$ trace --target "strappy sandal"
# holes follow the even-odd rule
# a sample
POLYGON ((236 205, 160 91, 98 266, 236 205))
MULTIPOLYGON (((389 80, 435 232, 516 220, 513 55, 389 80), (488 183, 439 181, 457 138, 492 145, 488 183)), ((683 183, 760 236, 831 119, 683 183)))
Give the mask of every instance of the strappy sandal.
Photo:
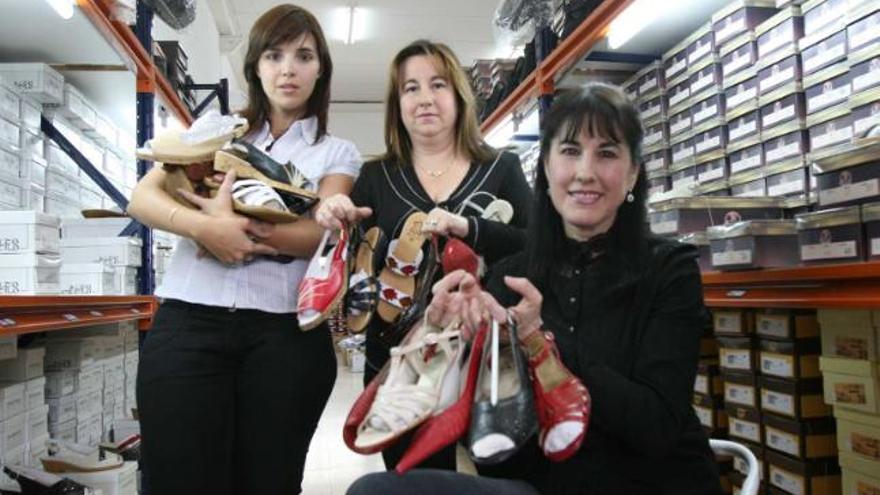
POLYGON ((484 354, 474 400, 468 439, 468 452, 473 461, 480 464, 497 464, 507 459, 521 448, 537 430, 538 425, 526 358, 517 343, 515 325, 510 318, 506 325, 509 340, 505 345, 501 344, 499 325, 497 321, 492 322, 489 344, 484 354))
POLYGON ((248 131, 248 125, 246 119, 209 113, 195 121, 188 130, 168 129, 147 142, 144 147, 137 150, 135 155, 140 159, 162 163, 166 165, 187 165, 213 161, 216 152, 232 139, 241 137, 248 131))
POLYGON ((510 222, 514 214, 514 210, 512 206, 508 201, 501 199, 486 191, 478 191, 466 198, 455 212, 461 216, 465 208, 471 208, 478 212, 483 219, 495 221, 506 224, 510 222), (484 207, 480 206, 474 199, 482 196, 490 198, 490 202, 484 207))
POLYGON ((335 244, 331 243, 331 230, 326 230, 316 252, 309 264, 308 268, 298 288, 297 317, 301 330, 306 331, 315 328, 331 316, 345 293, 348 275, 347 263, 349 233, 344 228, 339 235, 339 239, 335 244))
POLYGON ((354 333, 360 333, 367 327, 378 305, 379 300, 377 270, 376 262, 378 258, 375 253, 382 251, 385 240, 384 235, 378 226, 374 226, 361 236, 354 257, 353 267, 346 296, 346 306, 347 312, 346 323, 349 330, 354 333))
POLYGON ((415 278, 419 271, 419 267, 423 259, 422 246, 426 238, 422 232, 422 225, 427 216, 424 212, 416 211, 407 217, 402 227, 398 238, 389 242, 385 266, 379 275, 380 297, 377 312, 382 319, 387 322, 394 322, 402 312, 413 304, 413 297, 416 287, 415 278))
POLYGON ((458 399, 463 344, 460 331, 448 329, 441 331, 424 323, 415 329, 417 336, 409 344, 391 349, 390 367, 386 380, 378 389, 369 412, 359 427, 354 444, 356 451, 384 448, 437 412, 441 411, 458 399))
POLYGON ((316 193, 306 189, 309 183, 305 175, 291 163, 281 164, 273 159, 266 153, 248 142, 239 140, 234 142, 231 147, 218 150, 214 157, 214 169, 219 172, 228 172, 235 169, 238 178, 259 180, 276 190, 290 211, 299 214, 305 213, 319 200, 316 193))
POLYGON ((416 277, 415 288, 415 293, 412 298, 412 304, 405 308, 397 319, 389 325, 383 325, 379 330, 378 336, 389 348, 398 344, 406 333, 410 329, 422 319, 430 299, 432 287, 439 266, 438 239, 435 234, 431 240, 427 255, 424 261, 420 263, 421 267, 416 277))
MULTIPOLYGON (((271 188, 259 181, 250 179, 236 180, 232 188, 233 210, 237 212, 266 222, 278 224, 289 223, 299 220, 299 215, 288 211, 278 194, 271 188)), ((211 190, 214 195, 216 190, 211 190)))

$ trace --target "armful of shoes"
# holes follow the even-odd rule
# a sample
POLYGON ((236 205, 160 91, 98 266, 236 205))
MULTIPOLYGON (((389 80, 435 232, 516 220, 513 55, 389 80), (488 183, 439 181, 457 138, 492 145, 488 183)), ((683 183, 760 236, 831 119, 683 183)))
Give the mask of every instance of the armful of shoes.
POLYGON ((315 219, 303 218, 293 223, 275 226, 271 235, 265 239, 265 243, 277 249, 280 253, 302 258, 311 258, 318 246, 325 229, 339 228, 330 216, 322 212, 322 208, 326 211, 325 203, 329 201, 336 201, 343 198, 349 202, 348 197, 353 185, 353 178, 345 174, 331 174, 322 178, 319 184, 318 195, 321 199, 315 208, 315 219))
POLYGON ((275 255, 278 251, 269 246, 252 240, 249 230, 252 226, 248 219, 232 213, 230 189, 235 177, 229 173, 215 199, 210 199, 193 196, 186 196, 187 200, 196 202, 202 210, 189 207, 174 199, 164 190, 163 185, 167 175, 161 167, 155 167, 137 184, 128 207, 128 212, 132 217, 149 226, 174 233, 194 240, 223 263, 238 263, 256 255, 275 255), (222 201, 228 201, 227 209, 223 208, 222 201))

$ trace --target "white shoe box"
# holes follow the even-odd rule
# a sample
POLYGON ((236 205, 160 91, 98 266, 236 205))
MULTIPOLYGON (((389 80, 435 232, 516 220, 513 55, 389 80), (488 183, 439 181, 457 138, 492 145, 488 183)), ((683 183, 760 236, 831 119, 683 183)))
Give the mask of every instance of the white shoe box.
POLYGON ((17 335, 7 335, 5 336, 0 336, 0 364, 4 361, 16 358, 17 354, 17 335))
POLYGON ((31 439, 28 443, 25 453, 25 465, 29 467, 42 468, 42 464, 40 459, 48 455, 48 450, 47 443, 50 439, 48 432, 43 436, 31 439))
POLYGON ((124 338, 120 337, 115 337, 108 336, 99 338, 99 345, 101 349, 101 354, 104 361, 102 364, 105 366, 119 364, 120 368, 120 375, 124 370, 124 338))
POLYGON ((117 136, 118 132, 116 126, 106 117, 100 113, 96 113, 95 125, 93 130, 85 131, 86 136, 90 138, 103 147, 115 147, 117 143, 117 136))
POLYGON ((80 370, 88 367, 94 363, 98 349, 95 340, 90 338, 81 338, 68 340, 58 339, 53 339, 47 340, 46 351, 46 355, 44 365, 46 372, 53 371, 80 370))
POLYGON ((0 76, 16 91, 44 104, 59 104, 63 101, 64 79, 62 75, 47 64, 39 63, 2 63, 0 67, 0 76))
POLYGON ((26 415, 22 413, 11 416, 6 416, 4 420, 0 422, 0 452, 5 452, 20 446, 25 445, 26 425, 26 415))
POLYGON ((73 394, 77 389, 77 384, 78 372, 74 370, 67 371, 47 372, 44 377, 46 380, 44 392, 47 399, 56 399, 73 394))
MULTIPOLYGON (((26 459, 27 444, 22 444, 14 447, 0 449, 0 465, 16 466, 24 463, 26 459)), ((0 479, 0 486, 3 486, 3 483, 10 481, 0 469, 0 476, 4 477, 0 479)), ((9 486, 16 487, 20 486, 15 482, 9 486)))
POLYGON ((23 210, 25 211, 8 211, 0 212, 0 254, 43 253, 60 253, 60 235, 59 230, 60 222, 59 218, 39 212, 23 210))
POLYGON ((84 445, 96 445, 101 441, 102 433, 102 418, 100 412, 99 414, 77 420, 76 435, 76 443, 84 445))
POLYGON ((24 208, 23 190, 20 179, 13 179, 4 177, 0 177, 0 210, 20 210, 24 208))
POLYGON ((62 173, 69 176, 78 178, 79 174, 79 167, 76 162, 51 140, 46 140, 44 146, 44 157, 47 162, 47 172, 52 171, 62 173))
POLYGON ((61 224, 61 238, 83 238, 87 239, 117 237, 122 231, 133 219, 126 217, 109 217, 107 218, 89 218, 67 219, 61 224))
MULTIPOLYGON (((103 207, 103 198, 102 194, 95 184, 93 183, 86 185, 80 184, 80 204, 83 209, 99 209, 103 207)), ((92 181, 88 176, 84 176, 87 180, 92 181)))
POLYGON ((45 140, 44 136, 39 129, 31 129, 22 124, 20 132, 20 155, 24 161, 29 158, 41 160, 44 169, 47 165, 45 158, 45 140))
POLYGON ((22 348, 17 350, 17 355, 14 359, 8 360, 0 361, 0 381, 23 382, 43 375, 43 369, 45 354, 45 347, 32 347, 30 348, 22 348))
POLYGON ((61 106, 56 110, 80 129, 91 131, 95 129, 97 116, 96 112, 91 103, 76 87, 68 83, 65 83, 63 93, 63 101, 61 106))
POLYGON ((0 383, 0 420, 20 414, 25 411, 25 383, 0 383))
POLYGON ((77 482, 97 490, 103 495, 137 495, 137 462, 125 462, 120 468, 92 473, 65 473, 65 477, 69 478, 77 482))
POLYGON ((47 398, 47 404, 49 407, 49 428, 54 437, 53 425, 62 425, 72 420, 75 422, 77 418, 77 394, 70 394, 57 398, 47 398))
POLYGON ((46 381, 45 375, 40 377, 31 379, 25 383, 25 406, 27 410, 33 410, 46 405, 46 397, 45 393, 46 381))
POLYGON ((46 190, 47 194, 66 199, 67 201, 79 203, 81 199, 79 177, 66 171, 55 168, 50 166, 47 170, 46 177, 46 190))
POLYGON ((67 295, 113 295, 117 293, 115 285, 115 273, 112 268, 102 263, 72 263, 64 262, 60 270, 60 293, 67 295))
POLYGON ((0 80, 0 115, 2 115, 13 120, 20 120, 20 97, 5 81, 0 80))
POLYGON ((0 142, 15 147, 19 147, 21 136, 21 129, 16 120, 11 120, 0 115, 0 142))
POLYGON ((20 110, 19 115, 22 126, 33 130, 40 131, 41 127, 41 121, 42 107, 41 103, 26 95, 22 95, 20 98, 20 110))
POLYGON ((0 142, 0 175, 10 179, 17 179, 23 177, 23 160, 21 159, 20 152, 12 146, 6 143, 0 142))
POLYGON ((62 219, 81 217, 81 210, 78 200, 72 200, 66 197, 58 195, 54 193, 46 193, 44 200, 44 212, 55 215, 62 219))
POLYGON ((57 440, 61 440, 67 442, 76 443, 77 421, 75 417, 63 422, 53 422, 50 417, 49 427, 50 437, 57 440))
POLYGON ((48 427, 48 419, 49 405, 44 405, 38 409, 30 410, 25 413, 26 418, 25 437, 25 441, 29 443, 34 439, 37 439, 44 436, 47 436, 49 432, 48 427))
POLYGON ((61 262, 60 256, 55 254, 38 254, 30 253, 0 255, 0 295, 54 295, 58 293, 58 287, 61 262))
POLYGON ((62 238, 61 243, 61 252, 64 263, 102 263, 112 266, 128 266, 137 267, 141 266, 141 258, 140 253, 142 242, 139 238, 129 237, 106 237, 88 239, 72 238, 62 238))
POLYGON ((117 290, 116 295, 138 295, 137 276, 138 270, 136 267, 118 266, 114 268, 114 284, 117 290))
POLYGON ((97 415, 100 416, 103 411, 103 391, 99 389, 76 393, 76 411, 78 423, 82 423, 97 415))

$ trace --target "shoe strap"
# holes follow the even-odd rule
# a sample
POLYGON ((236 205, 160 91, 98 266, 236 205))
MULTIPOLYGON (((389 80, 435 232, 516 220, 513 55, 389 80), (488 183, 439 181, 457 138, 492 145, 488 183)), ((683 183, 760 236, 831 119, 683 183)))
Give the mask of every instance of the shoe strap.
POLYGON ((394 273, 402 276, 413 277, 419 273, 419 268, 425 256, 420 248, 417 252, 416 259, 411 262, 398 258, 394 253, 399 239, 395 239, 390 241, 388 247, 388 253, 386 257, 386 266, 394 273))
POLYGON ((253 179, 244 179, 235 181, 232 190, 232 194, 233 198, 247 205, 254 206, 265 206, 284 211, 288 210, 281 198, 276 191, 261 181, 253 179))
POLYGON ((385 283, 380 279, 378 280, 379 286, 379 293, 381 300, 382 300, 402 310, 410 307, 413 303, 413 296, 385 283))

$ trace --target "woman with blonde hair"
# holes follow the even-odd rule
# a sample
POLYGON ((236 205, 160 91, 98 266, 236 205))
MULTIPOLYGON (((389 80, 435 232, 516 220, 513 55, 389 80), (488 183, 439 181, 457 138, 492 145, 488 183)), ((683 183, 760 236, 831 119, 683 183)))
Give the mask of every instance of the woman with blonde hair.
MULTIPOLYGON (((472 90, 456 56, 445 44, 418 39, 398 52, 391 64, 386 102, 385 131, 386 152, 382 157, 364 164, 350 196, 341 194, 329 198, 317 209, 316 218, 325 228, 340 228, 357 221, 366 229, 377 225, 389 240, 388 247, 375 255, 385 261, 378 278, 379 294, 375 315, 370 318, 366 331, 366 385, 388 360, 390 347, 398 342, 383 338, 411 305, 416 281, 426 269, 425 256, 410 257, 408 268, 401 271, 398 246, 409 241, 411 248, 424 248, 422 240, 431 235, 461 238, 490 264, 521 249, 524 243, 531 193, 517 155, 497 151, 488 146, 480 135, 472 90)), ((421 465, 455 470, 454 448, 447 448, 421 465)), ((409 441, 405 438, 383 452, 386 467, 394 467, 409 441)), ((402 335, 404 328, 394 333, 395 338, 402 335)))

